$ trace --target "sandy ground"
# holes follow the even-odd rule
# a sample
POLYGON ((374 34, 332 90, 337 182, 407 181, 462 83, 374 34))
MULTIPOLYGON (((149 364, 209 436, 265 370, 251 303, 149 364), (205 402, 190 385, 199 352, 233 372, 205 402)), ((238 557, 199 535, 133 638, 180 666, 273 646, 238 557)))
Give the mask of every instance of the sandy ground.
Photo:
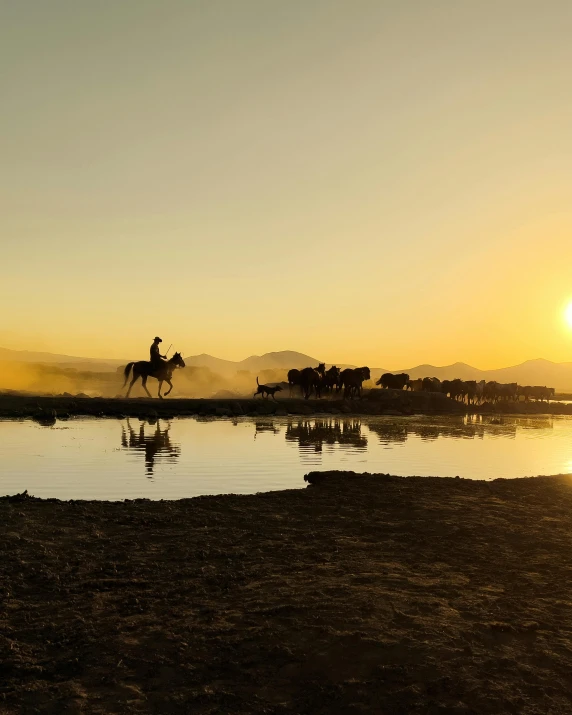
POLYGON ((0 499, 0 713, 312 713, 572 713, 572 477, 554 477, 486 482, 451 479, 330 474, 309 476, 315 483, 305 489, 246 496, 217 496, 167 502, 65 502, 16 497, 0 499))

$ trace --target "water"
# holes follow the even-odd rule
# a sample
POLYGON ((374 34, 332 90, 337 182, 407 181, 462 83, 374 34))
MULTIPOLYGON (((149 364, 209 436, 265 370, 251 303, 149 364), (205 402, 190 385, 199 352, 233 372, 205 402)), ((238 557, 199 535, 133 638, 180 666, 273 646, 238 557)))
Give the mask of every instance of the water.
POLYGON ((67 499, 182 498, 204 494, 245 493, 304 487, 303 474, 313 470, 340 469, 410 475, 458 476, 480 479, 572 472, 572 417, 498 418, 464 417, 281 418, 277 419, 199 420, 183 418, 149 424, 137 420, 71 419, 46 428, 31 421, 0 421, 0 494, 13 494, 27 489, 34 496, 67 499))

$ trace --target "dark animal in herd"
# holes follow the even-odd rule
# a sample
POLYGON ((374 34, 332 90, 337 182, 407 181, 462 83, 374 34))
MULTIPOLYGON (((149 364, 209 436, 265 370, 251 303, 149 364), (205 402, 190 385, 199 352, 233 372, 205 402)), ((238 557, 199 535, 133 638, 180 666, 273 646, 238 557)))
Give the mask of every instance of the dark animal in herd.
POLYGON ((279 385, 276 386, 260 385, 259 381, 257 376, 256 380, 258 388, 253 397, 256 397, 256 395, 260 394, 267 399, 270 395, 276 401, 275 393, 282 391, 282 387, 279 385))
POLYGON ((409 380, 409 375, 404 373, 399 374, 385 373, 380 378, 376 383, 376 385, 381 385, 382 388, 395 389, 402 390, 407 384, 409 380))
POLYGON ((320 363, 317 368, 307 367, 300 370, 296 369, 291 369, 287 374, 288 379, 290 396, 292 397, 295 388, 298 387, 307 400, 314 390, 318 398, 321 397, 321 393, 324 385, 323 385, 326 372, 324 363, 320 363))
POLYGON ((515 382, 505 384, 494 381, 479 381, 471 380, 465 381, 460 379, 446 380, 441 381, 434 377, 419 378, 411 381, 408 374, 403 373, 396 375, 387 372, 375 383, 383 388, 401 390, 405 388, 412 391, 438 392, 456 400, 465 401, 469 404, 479 404, 485 402, 515 402, 523 398, 525 402, 533 399, 542 401, 554 398, 555 390, 544 386, 520 386, 515 382))
POLYGON ((350 398, 361 397, 363 381, 371 379, 369 367, 365 366, 358 368, 347 368, 341 372, 341 385, 344 389, 344 399, 350 398))
POLYGON ((148 396, 152 397, 147 388, 146 384, 149 377, 156 378, 159 382, 158 396, 162 399, 161 391, 163 382, 167 382, 170 387, 165 396, 169 394, 173 388, 171 380, 174 370, 179 367, 184 369, 185 363, 181 355, 178 351, 169 359, 156 368, 148 361, 129 362, 124 369, 124 375, 125 379, 123 387, 125 387, 131 371, 133 369, 133 377, 129 386, 126 397, 129 397, 132 388, 137 379, 141 378, 143 387, 148 396))
POLYGON ((301 370, 291 369, 288 373, 288 380, 291 398, 293 395, 295 388, 299 388, 305 399, 309 399, 313 392, 318 400, 324 394, 338 393, 344 388, 344 398, 361 397, 362 383, 366 380, 371 378, 369 368, 365 367, 352 369, 348 368, 343 371, 336 366, 332 366, 326 371, 324 363, 320 363, 317 368, 308 367, 301 370))

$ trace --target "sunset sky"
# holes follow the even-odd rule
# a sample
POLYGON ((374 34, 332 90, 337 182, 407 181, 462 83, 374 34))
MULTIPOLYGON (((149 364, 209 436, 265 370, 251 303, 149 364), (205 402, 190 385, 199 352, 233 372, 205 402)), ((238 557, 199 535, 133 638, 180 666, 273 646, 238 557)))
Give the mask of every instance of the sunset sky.
POLYGON ((231 360, 280 349, 298 350, 328 361, 402 368, 425 362, 441 365, 461 360, 482 368, 500 367, 536 357, 572 361, 572 330, 562 318, 572 295, 572 4, 567 0, 431 0, 152 0, 22 0, 0 3, 0 113, 1 346, 98 357, 143 358, 156 333, 187 355, 206 352, 231 360))

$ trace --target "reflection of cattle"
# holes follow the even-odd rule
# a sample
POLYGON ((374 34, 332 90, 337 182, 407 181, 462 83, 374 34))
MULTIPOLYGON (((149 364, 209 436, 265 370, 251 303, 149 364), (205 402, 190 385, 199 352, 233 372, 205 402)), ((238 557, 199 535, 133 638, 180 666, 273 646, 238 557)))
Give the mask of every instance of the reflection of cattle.
POLYGON ((367 448, 367 439, 361 432, 361 421, 353 419, 347 420, 306 420, 287 424, 285 437, 287 441, 297 442, 301 450, 312 446, 315 452, 321 452, 324 444, 332 446, 336 444, 361 449, 367 448))
POLYGON ((259 433, 270 432, 274 434, 278 434, 280 430, 279 431, 279 427, 270 421, 271 422, 255 422, 255 429, 254 440, 259 433))
POLYGON ((357 397, 361 397, 362 385, 363 382, 370 379, 370 370, 368 366, 357 368, 347 368, 341 372, 341 384, 344 388, 344 399, 357 397))
POLYGON ((536 417, 529 419, 520 417, 486 418, 479 416, 467 416, 463 417, 449 417, 437 424, 431 421, 419 420, 402 420, 398 418, 395 422, 373 421, 367 425, 370 433, 376 433, 382 443, 404 443, 410 436, 415 436, 424 441, 432 441, 442 438, 465 439, 482 439, 487 434, 501 436, 513 437, 519 428, 534 429, 541 429, 552 428, 552 418, 544 419, 536 417))
POLYGON ((381 421, 381 422, 372 421, 372 422, 368 424, 369 431, 377 434, 381 443, 383 444, 398 443, 403 443, 407 441, 408 433, 408 428, 407 424, 381 421))
POLYGON ((397 374, 397 375, 390 373, 384 373, 376 383, 376 385, 381 385, 382 388, 391 389, 402 390, 407 384, 409 380, 409 375, 405 373, 397 374))

